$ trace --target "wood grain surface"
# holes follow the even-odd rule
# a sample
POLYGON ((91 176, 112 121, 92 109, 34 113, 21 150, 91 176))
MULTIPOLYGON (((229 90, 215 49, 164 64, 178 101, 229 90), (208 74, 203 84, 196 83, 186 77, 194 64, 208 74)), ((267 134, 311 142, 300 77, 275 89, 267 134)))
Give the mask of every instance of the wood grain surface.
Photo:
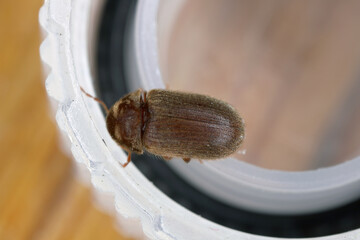
POLYGON ((40 240, 61 239, 127 239, 116 231, 112 218, 98 211, 92 202, 91 192, 74 179, 72 161, 59 150, 59 138, 55 124, 49 116, 49 106, 44 88, 44 82, 40 66, 39 53, 40 37, 38 19, 38 11, 44 0, 24 0, 14 1, 0 0, 0 7, 0 171, 0 240, 36 239, 40 240))

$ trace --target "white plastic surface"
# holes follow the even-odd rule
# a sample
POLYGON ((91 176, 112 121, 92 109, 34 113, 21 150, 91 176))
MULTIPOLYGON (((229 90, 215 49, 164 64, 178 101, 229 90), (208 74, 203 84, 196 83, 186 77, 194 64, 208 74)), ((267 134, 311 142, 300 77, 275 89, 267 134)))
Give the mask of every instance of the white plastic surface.
MULTIPOLYGON (((91 73, 89 46, 93 46, 90 31, 94 8, 100 1, 82 0, 47 0, 40 12, 40 22, 47 34, 41 46, 41 59, 52 68, 46 80, 47 93, 58 102, 56 113, 57 123, 69 140, 74 158, 78 164, 86 168, 99 203, 103 205, 103 209, 117 215, 117 222, 122 230, 133 236, 150 239, 242 239, 246 240, 275 239, 253 235, 233 230, 211 222, 187 210, 167 197, 142 175, 132 163, 125 169, 118 164, 126 161, 126 156, 107 133, 103 116, 97 103, 85 97, 79 90, 80 85, 93 94, 93 77, 91 73)), ((220 176, 235 185, 226 185, 232 189, 237 188, 242 191, 228 196, 223 192, 224 200, 231 202, 235 195, 244 206, 252 208, 277 205, 275 201, 289 202, 283 207, 290 209, 299 205, 298 210, 320 208, 319 196, 324 201, 324 196, 332 200, 328 202, 327 207, 342 201, 341 196, 357 197, 360 191, 359 174, 352 174, 360 169, 359 159, 331 168, 301 173, 288 173, 265 170, 237 162, 234 169, 232 160, 218 161, 200 165, 195 162, 188 165, 176 166, 180 161, 172 161, 172 166, 184 175, 199 174, 207 181, 204 175, 211 170, 213 179, 220 176), (300 204, 298 198, 306 199, 306 203, 300 204)), ((163 86, 157 62, 156 35, 158 0, 139 0, 134 25, 135 48, 134 59, 141 59, 145 61, 138 65, 139 77, 145 89, 163 86)), ((340 239, 360 239, 360 230, 338 235, 320 238, 329 240, 340 239)), ((218 194, 210 187, 221 188, 225 186, 208 185, 209 189, 204 189, 211 194, 218 194)), ((204 187, 204 184, 194 179, 194 183, 204 187)), ((276 206, 268 209, 276 210, 276 206)), ((215 181, 214 184, 223 184, 215 181)))

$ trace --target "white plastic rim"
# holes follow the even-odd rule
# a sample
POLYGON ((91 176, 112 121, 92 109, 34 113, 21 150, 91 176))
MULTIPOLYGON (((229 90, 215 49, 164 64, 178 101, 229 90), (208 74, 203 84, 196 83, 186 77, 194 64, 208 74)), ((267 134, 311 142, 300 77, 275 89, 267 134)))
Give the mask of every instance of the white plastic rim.
MULTIPOLYGON (((258 236, 233 230, 207 220, 187 210, 167 197, 145 178, 133 164, 124 169, 118 163, 126 161, 126 155, 112 140, 106 130, 104 119, 98 104, 85 97, 80 91, 80 85, 93 94, 93 79, 89 49, 92 45, 91 33, 94 11, 101 1, 81 0, 46 0, 40 11, 40 23, 46 33, 46 37, 40 49, 42 61, 51 68, 46 80, 46 88, 49 94, 56 102, 56 120, 63 133, 69 140, 69 146, 76 162, 88 170, 88 175, 100 204, 111 213, 116 215, 117 221, 123 232, 127 232, 133 236, 151 239, 246 239, 250 240, 271 239, 275 238, 258 236)), ((228 160, 211 162, 201 165, 194 162, 186 167, 188 176, 191 172, 201 174, 212 171, 211 179, 221 176, 236 185, 218 186, 211 186, 217 188, 241 188, 242 194, 242 206, 254 209, 264 207, 264 202, 268 206, 277 206, 276 202, 287 203, 286 208, 291 209, 299 204, 305 209, 317 209, 322 207, 321 202, 329 207, 345 202, 339 196, 350 196, 346 201, 359 196, 359 175, 354 173, 360 169, 359 159, 333 167, 315 171, 293 173, 265 170, 247 164, 236 162, 242 168, 240 172, 232 167, 234 160, 228 160), (297 198, 307 199, 306 203, 300 203, 297 198), (329 202, 325 197, 333 199, 329 202)), ((146 79, 143 85, 145 89, 163 86, 157 62, 156 37, 158 0, 139 0, 134 25, 135 40, 134 45, 134 58, 144 60, 137 65, 141 80, 146 79)), ((350 232, 316 239, 356 239, 360 234, 360 230, 355 230, 350 232)), ((178 160, 170 163, 181 173, 183 167, 178 160)), ((210 185, 205 191, 215 195, 210 185)), ((193 182, 204 187, 203 183, 193 182)), ((216 181, 212 181, 213 184, 221 184, 216 181)))

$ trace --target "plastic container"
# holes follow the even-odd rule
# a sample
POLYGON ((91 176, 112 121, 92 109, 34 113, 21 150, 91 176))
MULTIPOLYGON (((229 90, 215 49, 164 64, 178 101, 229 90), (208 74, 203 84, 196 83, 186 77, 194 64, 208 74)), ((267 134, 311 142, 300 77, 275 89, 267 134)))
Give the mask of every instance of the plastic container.
MULTIPOLYGON (((46 33, 46 37, 41 46, 41 58, 50 68, 50 72, 46 80, 46 88, 50 96, 56 100, 56 120, 63 133, 70 141, 68 146, 80 168, 86 167, 88 173, 83 175, 90 180, 101 207, 110 213, 115 214, 121 230, 135 237, 153 239, 277 239, 235 230, 210 221, 188 210, 168 197, 155 186, 132 163, 124 169, 118 164, 126 161, 126 155, 111 138, 107 132, 102 111, 99 105, 81 93, 80 86, 95 95, 94 82, 96 71, 94 56, 97 29, 104 2, 84 0, 47 0, 40 12, 40 22, 46 33)), ((357 199, 360 195, 360 156, 352 160, 332 167, 300 172, 289 172, 264 169, 232 158, 201 164, 193 160, 189 165, 175 159, 169 162, 172 169, 194 186, 217 200, 235 207, 266 214, 306 214, 331 209, 357 199)), ((138 0, 135 11, 128 29, 126 60, 130 88, 135 89, 142 86, 145 90, 165 87, 159 67, 158 42, 158 30, 166 43, 171 28, 184 1, 169 2, 138 0), (167 15, 173 16, 172 20, 166 21, 161 19, 168 19, 167 15)), ((360 234, 360 230, 353 231, 326 237, 322 239, 356 239, 360 234)))

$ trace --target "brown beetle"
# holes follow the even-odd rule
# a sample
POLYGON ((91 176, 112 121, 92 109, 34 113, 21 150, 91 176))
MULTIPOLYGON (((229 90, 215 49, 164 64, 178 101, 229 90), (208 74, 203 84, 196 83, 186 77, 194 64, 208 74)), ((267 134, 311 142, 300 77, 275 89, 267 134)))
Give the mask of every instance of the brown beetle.
POLYGON ((88 94, 81 88, 86 95, 101 103, 107 112, 106 122, 107 128, 111 136, 122 148, 128 152, 128 158, 126 163, 121 165, 125 168, 131 160, 131 153, 141 154, 146 150, 151 153, 169 159, 173 157, 181 157, 185 162, 189 162, 191 158, 200 159, 216 159, 225 157, 233 153, 237 150, 244 138, 244 123, 242 119, 232 106, 222 101, 204 95, 157 89, 147 92, 140 89, 126 95, 116 102, 109 110, 102 101, 88 94))

